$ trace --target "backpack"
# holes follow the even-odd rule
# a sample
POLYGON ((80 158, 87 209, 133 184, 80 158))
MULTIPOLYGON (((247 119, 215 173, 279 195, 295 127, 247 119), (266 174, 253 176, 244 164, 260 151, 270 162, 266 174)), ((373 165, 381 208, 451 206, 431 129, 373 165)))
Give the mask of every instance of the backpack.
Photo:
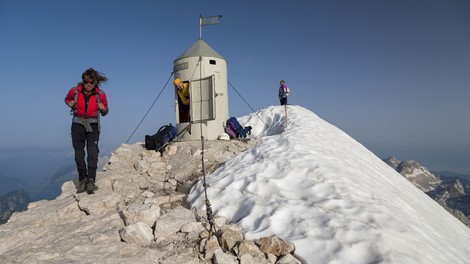
MULTIPOLYGON (((96 96, 96 103, 99 104, 101 103, 101 98, 100 98, 103 91, 100 89, 98 89, 98 93, 96 96)), ((74 99, 73 99, 75 103, 77 103, 78 97, 78 85, 77 87, 73 87, 74 89, 74 99)), ((98 131, 99 133, 101 129, 100 122, 100 115, 99 110, 97 115, 98 127, 98 131)), ((73 115, 74 108, 73 107, 70 111, 70 114, 73 115)), ((90 126, 91 132, 92 130, 90 126)), ((83 125, 86 126, 86 124, 83 125)))
POLYGON ((151 135, 145 135, 145 146, 147 150, 153 150, 158 151, 162 155, 168 144, 168 143, 176 137, 176 127, 175 127, 170 123, 169 125, 165 125, 159 128, 159 129, 156 134, 149 136, 151 135))
MULTIPOLYGON (((102 90, 101 89, 97 89, 99 90, 97 95, 96 96, 96 103, 99 104, 101 103, 101 97, 100 99, 102 92, 102 90)), ((72 87, 75 89, 74 92, 74 102, 77 102, 78 96, 78 87, 72 87)))
POLYGON ((286 87, 288 86, 284 84, 280 86, 279 91, 279 98, 284 98, 288 96, 290 92, 288 87, 286 87))
POLYGON ((226 126, 225 131, 230 137, 232 139, 241 138, 245 138, 248 136, 246 135, 251 135, 251 131, 252 127, 250 126, 244 127, 243 128, 235 117, 230 117, 226 122, 226 126))

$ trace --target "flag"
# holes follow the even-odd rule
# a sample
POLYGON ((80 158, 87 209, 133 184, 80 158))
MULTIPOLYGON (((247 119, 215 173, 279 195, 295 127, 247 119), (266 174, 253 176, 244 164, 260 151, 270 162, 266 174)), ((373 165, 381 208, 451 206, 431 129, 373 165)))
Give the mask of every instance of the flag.
POLYGON ((208 25, 219 24, 221 23, 220 20, 222 16, 223 15, 218 15, 218 16, 200 17, 200 25, 203 26, 208 25))

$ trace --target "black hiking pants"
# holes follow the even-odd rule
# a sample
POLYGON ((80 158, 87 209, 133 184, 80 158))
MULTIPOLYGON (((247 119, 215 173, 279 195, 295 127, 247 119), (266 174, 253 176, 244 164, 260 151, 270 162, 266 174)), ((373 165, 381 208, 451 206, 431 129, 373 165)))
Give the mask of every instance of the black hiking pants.
POLYGON ((71 132, 72 138, 72 142, 75 153, 75 160, 79 177, 79 180, 83 180, 87 178, 91 178, 96 183, 96 173, 98 161, 99 148, 98 145, 99 140, 98 123, 92 123, 91 126, 94 132, 86 132, 85 127, 81 124, 76 123, 72 123, 71 132), (85 147, 86 145, 87 159, 87 163, 85 163, 85 147))

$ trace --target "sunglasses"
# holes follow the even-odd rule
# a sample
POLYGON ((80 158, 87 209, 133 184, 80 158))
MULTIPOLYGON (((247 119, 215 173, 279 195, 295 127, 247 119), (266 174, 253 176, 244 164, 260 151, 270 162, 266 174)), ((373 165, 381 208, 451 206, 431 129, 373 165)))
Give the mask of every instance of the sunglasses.
POLYGON ((85 81, 84 80, 84 84, 94 84, 94 81, 89 82, 85 81))

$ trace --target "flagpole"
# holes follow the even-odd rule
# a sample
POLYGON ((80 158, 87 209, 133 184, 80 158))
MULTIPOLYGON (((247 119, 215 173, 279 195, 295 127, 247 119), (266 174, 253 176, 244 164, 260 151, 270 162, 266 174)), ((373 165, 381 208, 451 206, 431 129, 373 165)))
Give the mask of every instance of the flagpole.
POLYGON ((202 16, 201 14, 199 19, 200 25, 200 35, 199 39, 202 39, 202 16))

